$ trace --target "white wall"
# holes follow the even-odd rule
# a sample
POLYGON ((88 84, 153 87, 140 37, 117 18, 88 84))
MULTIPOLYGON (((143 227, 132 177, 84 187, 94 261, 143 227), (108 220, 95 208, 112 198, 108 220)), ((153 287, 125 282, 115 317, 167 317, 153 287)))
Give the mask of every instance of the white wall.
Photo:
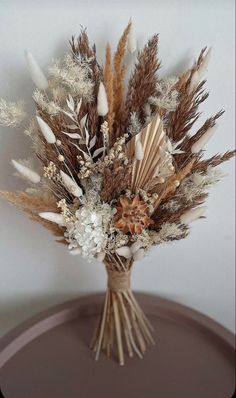
MULTIPOLYGON (((234 147, 234 0, 195 0, 97 1, 52 1, 0 0, 0 95, 10 101, 21 97, 29 103, 33 86, 25 68, 23 51, 26 47, 33 52, 43 67, 53 57, 63 54, 67 47, 67 40, 73 34, 79 33, 80 25, 87 26, 91 39, 98 43, 99 58, 103 56, 102 48, 108 40, 114 45, 131 15, 132 16, 140 45, 155 32, 160 32, 160 56, 162 60, 162 75, 179 72, 190 64, 204 45, 213 45, 214 51, 208 74, 208 86, 211 92, 210 100, 204 106, 203 119, 223 108, 227 111, 220 121, 219 132, 206 148, 209 155, 234 147)), ((212 317, 232 330, 234 325, 234 183, 232 162, 224 165, 223 170, 230 175, 217 187, 213 189, 209 204, 207 221, 197 221, 193 226, 191 236, 186 240, 157 248, 141 263, 136 266, 133 275, 133 289, 161 295, 188 305, 212 317)), ((81 294, 105 289, 105 272, 100 264, 89 264, 82 260, 69 257, 64 247, 55 243, 49 233, 27 219, 12 206, 0 202, 0 333, 5 332, 34 313, 53 304, 81 294)), ((21 132, 0 128, 0 189, 14 190, 23 187, 22 183, 12 176, 11 158, 24 158, 30 154, 30 146, 26 138, 21 132)))

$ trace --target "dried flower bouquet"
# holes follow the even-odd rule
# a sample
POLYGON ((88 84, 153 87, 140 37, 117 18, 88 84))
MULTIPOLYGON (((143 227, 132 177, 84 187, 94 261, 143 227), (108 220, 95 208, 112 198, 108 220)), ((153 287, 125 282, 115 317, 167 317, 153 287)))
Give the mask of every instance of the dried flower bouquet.
MULTIPOLYGON (((78 38, 72 37, 70 51, 63 59, 53 61, 48 70, 48 80, 30 52, 25 52, 28 68, 36 88, 33 93, 33 99, 36 106, 36 117, 31 120, 24 133, 32 139, 33 150, 40 164, 38 172, 34 171, 32 160, 11 160, 18 174, 31 184, 24 192, 1 192, 1 196, 18 206, 34 220, 38 222, 57 236, 59 242, 65 244, 73 255, 79 254, 90 260, 95 259, 105 264, 108 275, 108 286, 101 315, 91 343, 97 360, 102 349, 108 354, 118 352, 119 364, 124 365, 124 350, 131 358, 135 352, 142 359, 148 344, 153 344, 152 328, 135 299, 130 288, 130 275, 134 262, 143 258, 152 246, 185 238, 189 232, 189 224, 196 219, 203 217, 205 210, 201 205, 207 197, 207 190, 221 179, 222 175, 215 167, 234 156, 235 150, 205 160, 203 148, 215 132, 217 119, 223 114, 222 110, 206 120, 197 131, 194 126, 200 115, 198 106, 208 98, 203 77, 208 66, 211 50, 204 48, 191 68, 178 77, 159 79, 158 36, 154 35, 136 56, 136 42, 130 22, 123 33, 113 57, 109 44, 106 48, 105 61, 103 68, 98 64, 95 46, 90 46, 86 31, 82 30, 78 38), (128 83, 127 91, 125 95, 125 58, 126 48, 137 58, 128 83)), ((0 124, 12 127, 20 125, 26 116, 22 103, 9 103, 0 99, 0 124)))

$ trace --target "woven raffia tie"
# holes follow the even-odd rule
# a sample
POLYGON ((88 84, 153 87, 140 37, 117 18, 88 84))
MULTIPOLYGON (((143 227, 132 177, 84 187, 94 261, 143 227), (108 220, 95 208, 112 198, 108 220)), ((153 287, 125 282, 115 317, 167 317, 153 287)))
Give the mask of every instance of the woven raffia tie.
POLYGON ((130 290, 130 272, 124 272, 110 271, 109 269, 108 274, 108 288, 113 291, 116 292, 118 292, 130 290))

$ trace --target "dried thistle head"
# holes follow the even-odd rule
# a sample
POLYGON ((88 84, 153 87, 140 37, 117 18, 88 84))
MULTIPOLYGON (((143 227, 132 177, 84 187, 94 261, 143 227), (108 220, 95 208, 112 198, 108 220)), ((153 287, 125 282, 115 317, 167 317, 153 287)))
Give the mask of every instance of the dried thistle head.
POLYGON ((120 196, 118 204, 116 208, 117 211, 114 222, 115 227, 122 231, 124 233, 139 234, 153 222, 149 216, 149 211, 148 207, 146 203, 140 200, 140 198, 137 194, 134 198, 129 198, 126 196, 120 196))

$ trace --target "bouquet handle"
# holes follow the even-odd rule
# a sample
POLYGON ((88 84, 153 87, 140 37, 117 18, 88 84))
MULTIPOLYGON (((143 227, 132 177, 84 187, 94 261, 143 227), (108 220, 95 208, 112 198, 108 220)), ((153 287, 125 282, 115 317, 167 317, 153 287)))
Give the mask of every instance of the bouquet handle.
POLYGON ((125 364, 125 351, 129 357, 133 357, 134 353, 141 359, 146 352, 147 345, 155 344, 152 334, 153 329, 151 325, 140 307, 131 290, 130 285, 130 271, 112 271, 107 268, 108 276, 108 281, 106 294, 101 314, 94 332, 91 342, 91 347, 95 354, 95 360, 99 359, 101 350, 105 351, 107 356, 111 356, 111 352, 117 351, 120 366, 125 364))

